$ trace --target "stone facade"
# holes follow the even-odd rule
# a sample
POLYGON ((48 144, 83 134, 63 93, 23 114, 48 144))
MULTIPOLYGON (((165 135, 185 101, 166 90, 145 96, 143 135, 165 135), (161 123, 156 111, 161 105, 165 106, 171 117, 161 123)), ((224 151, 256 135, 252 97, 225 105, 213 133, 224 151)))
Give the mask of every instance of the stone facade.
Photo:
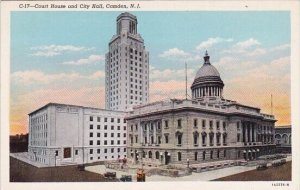
POLYGON ((149 100, 149 53, 145 48, 143 39, 137 31, 137 17, 129 13, 121 13, 117 19, 117 34, 113 36, 109 43, 109 51, 106 55, 106 64, 105 68, 106 76, 106 109, 113 110, 122 110, 120 111, 130 110, 135 105, 146 104, 149 100))
POLYGON ((282 153, 291 153, 292 138, 291 131, 291 126, 289 125, 287 126, 277 126, 275 129, 275 135, 276 147, 276 151, 282 153))
POLYGON ((224 99, 222 95, 224 84, 217 69, 210 63, 208 53, 206 52, 203 65, 198 71, 191 87, 192 93, 192 100, 184 99, 185 100, 173 99, 167 101, 163 101, 135 107, 126 118, 128 122, 128 148, 127 157, 136 162, 148 162, 154 164, 165 164, 209 162, 219 160, 232 160, 241 159, 250 160, 255 159, 260 155, 273 153, 275 151, 274 136, 275 132, 274 127, 276 120, 273 115, 269 115, 261 113, 259 108, 243 105, 234 101, 224 99))
POLYGON ((29 143, 28 150, 31 160, 51 166, 74 163, 78 164, 96 162, 96 161, 113 160, 126 157, 127 133, 126 124, 124 118, 126 113, 117 111, 110 111, 101 109, 70 105, 50 103, 29 114, 29 143))
POLYGON ((268 154, 274 152, 274 123, 275 121, 273 116, 262 114, 254 110, 243 113, 243 106, 239 105, 239 109, 235 106, 228 106, 220 107, 207 104, 203 105, 196 101, 188 100, 171 100, 168 102, 159 102, 148 105, 136 107, 127 118, 128 128, 128 150, 127 157, 139 161, 154 163, 158 164, 179 163, 186 163, 188 159, 190 163, 205 162, 220 160, 250 159, 254 159, 261 155, 268 154))

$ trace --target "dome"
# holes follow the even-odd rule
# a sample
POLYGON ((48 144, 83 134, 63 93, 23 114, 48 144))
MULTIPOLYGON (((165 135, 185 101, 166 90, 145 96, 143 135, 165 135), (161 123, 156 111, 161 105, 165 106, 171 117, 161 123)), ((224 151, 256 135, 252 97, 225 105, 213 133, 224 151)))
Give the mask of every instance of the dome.
POLYGON ((220 76, 220 75, 218 71, 213 65, 209 64, 204 64, 197 72, 196 77, 195 75, 195 79, 202 77, 211 76, 221 77, 220 76))
POLYGON ((193 100, 194 99, 202 98, 205 97, 212 97, 216 98, 217 97, 221 98, 224 85, 224 84, 217 69, 210 63, 208 54, 207 51, 204 57, 204 63, 201 68, 200 68, 196 74, 195 78, 191 87, 193 100))

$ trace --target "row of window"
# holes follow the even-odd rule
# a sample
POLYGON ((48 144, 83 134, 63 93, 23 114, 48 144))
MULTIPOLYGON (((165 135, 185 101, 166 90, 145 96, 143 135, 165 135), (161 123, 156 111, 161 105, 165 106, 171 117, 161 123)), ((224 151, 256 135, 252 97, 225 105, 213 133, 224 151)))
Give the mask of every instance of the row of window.
MULTIPOLYGON (((95 136, 94 133, 90 132, 89 137, 101 137, 101 133, 95 133, 95 136)), ((110 136, 111 137, 115 137, 115 133, 111 133, 110 136)), ((104 133, 104 137, 108 137, 108 133, 104 133)), ((117 137, 121 137, 121 133, 117 133, 117 137)), ((123 137, 126 137, 126 133, 123 133, 123 137)))
MULTIPOLYGON (((94 149, 89 149, 89 154, 91 154, 89 155, 94 154, 94 149)), ((95 155, 96 153, 99 154, 101 153, 101 149, 96 149, 95 155)), ((113 148, 111 148, 110 151, 110 153, 114 153, 115 149, 113 148)), ((117 152, 120 153, 121 152, 121 148, 116 148, 117 152)), ((108 150, 110 149, 105 148, 104 151, 104 153, 108 153, 108 150)), ((123 152, 126 152, 126 148, 123 148, 123 152)), ((79 152, 75 152, 75 155, 79 154, 77 153, 79 152)))
MULTIPOLYGON (((101 141, 100 140, 96 140, 94 145, 94 141, 92 140, 90 140, 89 143, 89 145, 92 145, 90 146, 95 145, 101 145, 101 141)), ((110 141, 110 144, 108 144, 108 140, 105 140, 103 141, 104 145, 114 145, 115 141, 113 140, 110 141)), ((118 146, 119 145, 121 144, 121 140, 117 140, 116 142, 118 146)), ((123 144, 126 145, 126 140, 123 140, 123 144)))
MULTIPOLYGON (((94 121, 101 122, 101 117, 97 116, 90 116, 90 119, 89 119, 91 122, 95 120, 94 119, 96 120, 94 121)), ((110 118, 110 122, 113 122, 111 123, 115 122, 115 119, 115 118, 110 118)), ((117 121, 117 123, 121 123, 121 119, 119 118, 116 119, 117 121)), ((104 122, 108 122, 108 118, 106 116, 104 119, 104 122)), ((123 119, 123 123, 126 123, 126 121, 127 120, 123 119)))
MULTIPOLYGON (((91 130, 94 129, 94 125, 92 124, 90 124, 90 128, 91 130)), ((96 127, 97 130, 101 130, 101 125, 97 125, 97 129, 96 127)), ((115 130, 115 126, 110 126, 110 130, 115 130)), ((108 130, 108 126, 106 125, 104 125, 104 130, 108 130)), ((117 126, 116 128, 117 130, 121 130, 121 126, 117 126)), ((123 130, 126 131, 126 126, 123 126, 123 130)))

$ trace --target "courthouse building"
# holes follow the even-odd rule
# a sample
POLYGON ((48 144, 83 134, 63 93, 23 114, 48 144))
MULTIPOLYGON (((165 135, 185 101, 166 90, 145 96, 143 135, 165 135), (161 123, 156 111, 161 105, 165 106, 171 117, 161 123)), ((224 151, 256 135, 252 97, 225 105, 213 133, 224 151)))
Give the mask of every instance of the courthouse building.
POLYGON ((273 153, 275 149, 274 138, 275 131, 274 126, 275 120, 274 116, 261 113, 259 108, 243 105, 235 101, 228 100, 223 97, 223 90, 224 84, 217 69, 210 62, 207 52, 204 58, 204 63, 198 71, 191 87, 192 93, 192 99, 171 99, 167 101, 161 101, 135 107, 126 118, 128 127, 128 148, 127 157, 135 161, 140 161, 159 164, 180 163, 186 164, 188 162, 193 163, 226 160, 244 159, 249 160, 255 159, 260 155, 273 153))
POLYGON ((126 157, 127 134, 126 123, 124 119, 126 113, 119 111, 112 111, 94 108, 52 103, 50 103, 34 111, 29 114, 29 140, 28 151, 31 160, 50 166, 70 164, 78 164, 89 163, 98 161, 113 160, 126 157))

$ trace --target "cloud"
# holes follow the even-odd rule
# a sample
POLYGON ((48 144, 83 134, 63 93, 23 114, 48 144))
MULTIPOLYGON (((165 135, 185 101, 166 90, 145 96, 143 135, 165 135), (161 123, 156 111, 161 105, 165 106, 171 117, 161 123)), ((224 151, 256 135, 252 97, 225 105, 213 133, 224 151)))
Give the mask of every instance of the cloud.
POLYGON ((53 45, 55 44, 51 45, 39 46, 32 47, 29 49, 35 52, 29 55, 35 56, 50 57, 60 55, 63 53, 68 52, 76 52, 89 51, 95 49, 93 48, 89 48, 80 46, 66 45, 53 45))
POLYGON ((165 51, 161 54, 158 56, 165 58, 184 58, 190 55, 189 54, 189 53, 186 52, 180 49, 176 48, 172 48, 170 49, 165 51))
POLYGON ((78 73, 72 72, 74 73, 60 73, 48 74, 41 71, 35 70, 29 70, 25 71, 19 71, 12 73, 11 77, 13 82, 24 85, 39 84, 47 84, 58 81, 67 81, 65 80, 71 81, 83 79, 97 79, 104 78, 105 75, 103 71, 98 71, 92 74, 87 75, 83 75, 78 73))
POLYGON ((90 55, 88 58, 76 60, 74 61, 70 61, 64 62, 61 64, 70 65, 84 65, 93 63, 98 62, 104 61, 105 60, 104 56, 100 55, 90 55))
MULTIPOLYGON (((167 69, 163 70, 153 69, 154 70, 150 70, 149 77, 151 81, 155 81, 160 80, 158 81, 176 80, 185 80, 185 69, 177 69, 179 70, 173 69, 167 69)), ((194 76, 195 74, 195 70, 193 69, 187 69, 187 75, 190 76, 194 76)))
POLYGON ((196 45, 196 50, 206 50, 210 48, 214 45, 222 42, 231 42, 234 40, 230 38, 227 39, 218 37, 215 38, 208 38, 208 40, 201 42, 197 47, 196 45))
POLYGON ((280 51, 285 50, 290 48, 290 44, 281 44, 283 45, 276 46, 270 49, 271 52, 276 51, 280 51))
POLYGON ((256 46, 261 44, 258 40, 251 38, 250 39, 236 43, 234 46, 235 48, 240 49, 247 49, 251 47, 256 46))

